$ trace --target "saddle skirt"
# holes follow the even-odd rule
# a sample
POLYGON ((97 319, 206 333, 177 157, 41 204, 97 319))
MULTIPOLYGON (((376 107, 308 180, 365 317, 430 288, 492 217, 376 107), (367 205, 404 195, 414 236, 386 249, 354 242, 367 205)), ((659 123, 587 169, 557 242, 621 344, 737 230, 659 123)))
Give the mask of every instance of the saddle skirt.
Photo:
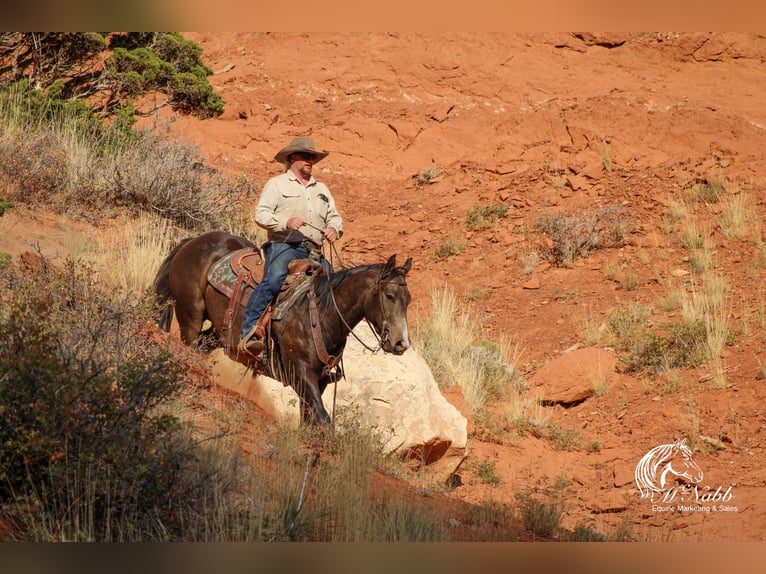
POLYGON ((209 270, 207 279, 211 286, 226 296, 231 297, 235 292, 240 273, 247 273, 245 286, 255 288, 262 278, 264 273, 264 262, 259 250, 249 247, 232 252, 218 260, 209 270))

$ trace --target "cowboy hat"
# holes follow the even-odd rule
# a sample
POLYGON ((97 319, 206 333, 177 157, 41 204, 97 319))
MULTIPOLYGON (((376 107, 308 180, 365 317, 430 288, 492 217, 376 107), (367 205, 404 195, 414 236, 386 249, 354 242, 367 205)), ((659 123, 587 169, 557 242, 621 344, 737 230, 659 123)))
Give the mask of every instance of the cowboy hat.
POLYGON ((295 137, 290 143, 290 144, 282 149, 276 154, 274 159, 279 162, 286 164, 289 156, 294 153, 304 152, 313 154, 316 158, 317 162, 325 158, 330 153, 326 151, 321 152, 316 150, 313 139, 308 137, 295 137))

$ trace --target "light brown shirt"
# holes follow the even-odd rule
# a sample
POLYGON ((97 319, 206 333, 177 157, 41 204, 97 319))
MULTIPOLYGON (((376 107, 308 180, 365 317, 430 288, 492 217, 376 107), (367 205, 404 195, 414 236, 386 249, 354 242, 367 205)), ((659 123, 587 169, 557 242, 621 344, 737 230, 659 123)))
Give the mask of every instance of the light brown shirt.
POLYGON ((334 198, 326 185, 315 180, 313 175, 305 187, 293 172, 289 170, 268 180, 264 187, 255 211, 255 222, 268 231, 268 240, 282 242, 294 240, 297 234, 286 228, 287 221, 291 217, 297 216, 318 229, 304 225, 299 231, 318 245, 322 243, 322 230, 328 227, 334 227, 339 238, 342 234, 342 219, 336 208, 334 198))

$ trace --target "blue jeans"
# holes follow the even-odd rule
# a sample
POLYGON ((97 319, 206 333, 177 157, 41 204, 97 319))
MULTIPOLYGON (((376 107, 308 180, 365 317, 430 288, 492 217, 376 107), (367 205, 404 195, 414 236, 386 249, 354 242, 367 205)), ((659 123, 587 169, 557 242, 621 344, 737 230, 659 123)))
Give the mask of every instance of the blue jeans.
MULTIPOLYGON (((241 338, 245 337, 263 314, 270 303, 274 302, 288 273, 288 264, 295 259, 308 258, 309 254, 308 249, 296 243, 287 243, 271 242, 264 245, 265 261, 264 276, 251 295, 244 311, 241 327, 241 338)), ((332 272, 332 268, 324 256, 320 256, 320 262, 328 273, 332 272)))

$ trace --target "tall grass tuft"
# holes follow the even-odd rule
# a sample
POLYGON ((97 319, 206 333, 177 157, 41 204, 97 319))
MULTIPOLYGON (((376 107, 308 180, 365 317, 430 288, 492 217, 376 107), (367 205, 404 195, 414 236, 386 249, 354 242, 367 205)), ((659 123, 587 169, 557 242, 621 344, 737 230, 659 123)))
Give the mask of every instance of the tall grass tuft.
POLYGON ((472 309, 468 303, 460 304, 454 291, 449 288, 431 290, 432 315, 418 325, 417 343, 438 384, 443 387, 458 384, 471 410, 477 412, 489 401, 504 396, 519 380, 516 364, 522 352, 519 344, 514 345, 507 339, 499 343, 483 339, 479 324, 471 316, 472 309))
POLYGON ((751 214, 755 213, 754 205, 750 195, 743 192, 738 192, 728 196, 722 201, 722 213, 718 216, 718 221, 721 231, 727 238, 736 239, 741 239, 747 236, 752 218, 751 214))
POLYGON ((124 291, 139 294, 145 291, 152 283, 154 276, 162 261, 179 239, 179 231, 168 220, 152 214, 143 214, 136 219, 118 227, 113 236, 109 237, 91 257, 93 262, 108 285, 124 291))

